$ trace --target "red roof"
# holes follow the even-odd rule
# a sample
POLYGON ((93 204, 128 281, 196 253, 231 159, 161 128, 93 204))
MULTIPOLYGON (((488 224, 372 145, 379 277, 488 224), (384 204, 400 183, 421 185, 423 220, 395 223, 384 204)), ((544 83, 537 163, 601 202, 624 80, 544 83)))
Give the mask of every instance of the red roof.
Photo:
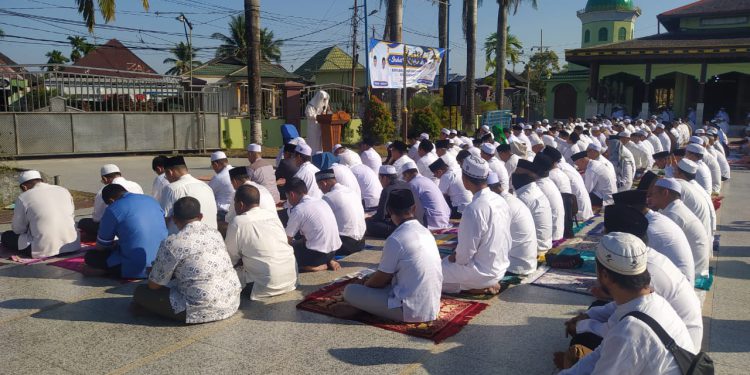
POLYGON ((22 67, 8 67, 10 66, 18 64, 5 55, 0 52, 0 73, 22 73, 27 71, 22 67), (9 66, 3 66, 7 64, 9 66))
POLYGON ((157 72, 120 42, 115 39, 111 39, 105 44, 100 46, 96 49, 76 61, 71 68, 65 68, 65 71, 79 73, 132 78, 140 77, 142 78, 153 77, 148 74, 157 74, 157 72), (100 68, 120 71, 118 72, 88 68, 100 68), (148 73, 146 74, 137 74, 139 73, 148 73))
POLYGON ((659 17, 682 16, 709 15, 734 14, 738 12, 750 12, 750 0, 700 0, 675 9, 667 11, 659 15, 659 17))

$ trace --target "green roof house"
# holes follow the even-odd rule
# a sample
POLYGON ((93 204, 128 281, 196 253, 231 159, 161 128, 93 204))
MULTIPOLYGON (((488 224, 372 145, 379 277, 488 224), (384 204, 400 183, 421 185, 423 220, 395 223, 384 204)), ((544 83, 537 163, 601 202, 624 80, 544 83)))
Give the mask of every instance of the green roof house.
POLYGON ((361 64, 357 63, 355 72, 355 82, 352 86, 352 57, 343 50, 337 46, 332 46, 324 49, 318 52, 295 70, 294 74, 301 76, 307 81, 312 82, 316 85, 331 84, 336 84, 350 86, 363 87, 366 85, 365 76, 365 68, 361 64))

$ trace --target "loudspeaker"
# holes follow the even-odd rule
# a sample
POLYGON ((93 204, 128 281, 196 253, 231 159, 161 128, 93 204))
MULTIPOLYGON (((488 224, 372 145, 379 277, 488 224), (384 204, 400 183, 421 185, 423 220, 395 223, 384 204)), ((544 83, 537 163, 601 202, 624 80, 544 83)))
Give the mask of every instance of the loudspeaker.
POLYGON ((461 106, 465 105, 465 94, 462 82, 449 82, 444 86, 443 95, 443 106, 461 106))

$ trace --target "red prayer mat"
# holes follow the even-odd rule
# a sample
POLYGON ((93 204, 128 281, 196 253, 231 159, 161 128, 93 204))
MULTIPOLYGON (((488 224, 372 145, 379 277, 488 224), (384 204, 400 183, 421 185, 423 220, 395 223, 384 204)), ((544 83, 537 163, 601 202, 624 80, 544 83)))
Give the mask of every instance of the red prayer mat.
MULTIPOLYGON (((444 297, 441 300, 441 310, 437 319, 429 323, 409 323, 395 322, 363 312, 357 315, 353 320, 366 324, 416 337, 433 340, 436 344, 456 334, 472 319, 484 310, 489 305, 479 302, 466 301, 444 297)), ((343 288, 354 280, 346 280, 325 287, 307 296, 297 307, 299 309, 331 316, 330 306, 343 301, 343 288)))
POLYGON ((96 246, 96 242, 81 242, 81 248, 75 251, 57 255, 56 256, 40 258, 30 258, 23 256, 18 255, 18 253, 7 249, 0 244, 0 258, 8 259, 15 263, 26 265, 30 265, 65 256, 67 256, 86 251, 92 249, 96 246))
POLYGON ((75 257, 64 259, 49 263, 50 265, 82 273, 85 263, 83 255, 75 257))

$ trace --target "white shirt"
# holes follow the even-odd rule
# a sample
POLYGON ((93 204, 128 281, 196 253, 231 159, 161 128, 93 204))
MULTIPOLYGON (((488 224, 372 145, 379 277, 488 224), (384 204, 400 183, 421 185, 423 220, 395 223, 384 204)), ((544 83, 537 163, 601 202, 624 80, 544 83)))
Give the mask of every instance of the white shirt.
POLYGON ((430 165, 438 159, 438 157, 436 154, 429 152, 431 153, 427 153, 416 161, 417 167, 420 174, 432 180, 437 183, 437 178, 435 178, 433 174, 429 168, 430 165))
POLYGON ((443 195, 447 195, 450 199, 452 207, 456 207, 458 212, 462 212, 468 204, 472 201, 473 197, 470 191, 467 190, 463 184, 462 178, 453 171, 449 169, 440 178, 438 186, 443 195))
POLYGON ((556 168, 551 169, 549 173, 549 179, 554 182, 555 185, 561 193, 572 194, 571 179, 558 167, 554 167, 556 168))
POLYGON ((208 184, 213 191, 218 211, 228 211, 234 195, 234 189, 231 183, 229 172, 233 167, 229 164, 220 171, 221 172, 215 174, 211 179, 208 184))
POLYGON ((403 179, 402 175, 403 171, 402 169, 404 165, 405 164, 409 161, 414 161, 405 154, 395 161, 392 164, 396 170, 399 179, 403 179))
POLYGON ((712 203, 706 193, 694 180, 689 182, 682 179, 678 179, 682 187, 681 201, 699 218, 708 236, 712 240, 715 226, 715 211, 712 203))
POLYGON ((297 267, 293 249, 289 244, 283 226, 276 213, 256 207, 244 213, 235 217, 228 227, 225 242, 232 264, 237 264, 241 259, 243 264, 235 269, 242 284, 253 283, 251 298, 253 300, 282 294, 296 289, 297 277, 297 267))
MULTIPOLYGON (((189 174, 185 174, 176 181, 171 183, 163 190, 162 195, 161 206, 165 213, 166 217, 173 217, 173 206, 176 201, 183 197, 189 196, 198 199, 203 217, 201 221, 211 228, 217 229, 217 207, 213 191, 207 184, 193 177, 189 174)), ((168 228, 171 234, 177 233, 177 228, 171 220, 168 228)))
POLYGON ((391 283, 392 289, 388 301, 388 308, 395 308, 402 307, 405 322, 424 322, 436 319, 440 310, 441 287, 443 282, 440 256, 433 235, 415 219, 401 223, 385 241, 379 265, 377 270, 393 275, 391 283))
POLYGON ((544 253, 552 248, 552 215, 549 201, 538 186, 534 182, 522 187, 515 192, 517 197, 530 209, 536 230, 537 244, 537 252, 544 253))
POLYGON ((356 194, 357 198, 357 202, 361 202, 362 198, 362 194, 360 188, 357 178, 349 167, 341 164, 336 163, 331 166, 331 168, 334 172, 334 175, 338 183, 350 189, 356 194))
POLYGON ((671 149, 671 141, 666 132, 666 131, 656 136, 660 143, 661 143, 662 149, 664 151, 670 151, 671 149))
POLYGON ((715 155, 711 152, 706 149, 704 156, 702 160, 707 167, 710 173, 712 186, 711 184, 713 194, 714 193, 720 193, 722 184, 721 177, 722 177, 721 168, 717 159, 715 155))
POLYGON ((381 193, 383 188, 378 179, 378 175, 367 166, 363 164, 358 164, 350 167, 351 170, 358 182, 365 208, 373 208, 378 206, 381 193))
POLYGON ((717 151, 715 147, 713 152, 716 157, 718 163, 720 168, 721 176, 726 179, 731 178, 731 170, 726 157, 723 152, 717 151))
MULTIPOLYGON (((96 222, 100 222, 106 210, 107 206, 102 197, 102 192, 104 187, 102 187, 97 193, 94 199, 94 206, 92 214, 92 219, 96 222)), ((120 185, 124 187, 128 192, 138 194, 143 194, 143 191, 139 184, 135 182, 127 180, 121 176, 113 179, 111 183, 120 185)))
POLYGON ((578 221, 584 221, 589 219, 594 216, 590 197, 583 178, 579 172, 575 168, 575 167, 567 163, 562 162, 558 163, 558 168, 564 172, 570 181, 572 193, 576 198, 578 208, 577 217, 578 221))
POLYGON ((315 174, 320 170, 310 162, 304 162, 299 168, 297 172, 293 177, 299 178, 304 181, 308 189, 307 195, 316 198, 322 198, 323 194, 317 185, 315 174))
POLYGON ((509 254, 509 265, 507 271, 517 274, 523 275, 527 275, 533 272, 537 266, 537 243, 536 230, 531 212, 523 202, 513 195, 503 190, 502 195, 509 207, 510 221, 510 232, 512 241, 512 245, 509 254))
POLYGON ((679 375, 681 372, 673 355, 669 352, 653 330, 645 323, 633 316, 622 319, 628 312, 639 311, 648 315, 658 323, 675 341, 677 345, 693 354, 697 353, 685 324, 679 316, 666 300, 655 293, 651 293, 617 306, 615 311, 608 320, 609 329, 600 346, 593 352, 579 360, 572 368, 559 372, 560 375, 581 374, 611 374, 615 375, 644 374, 679 375))
POLYGON ((648 237, 647 245, 657 251, 669 258, 678 269, 684 274, 692 285, 695 281, 695 265, 689 242, 679 226, 667 217, 655 211, 650 210, 645 216, 648 221, 647 237, 648 237))
POLYGON ((16 198, 11 227, 15 234, 19 235, 18 242, 18 249, 24 249, 31 245, 31 252, 32 258, 42 258, 79 250, 80 246, 79 235, 74 222, 74 205, 72 196, 66 188, 39 182, 33 188, 22 193, 16 198))
POLYGON ((601 155, 595 160, 604 164, 612 171, 613 175, 617 176, 617 173, 614 166, 611 162, 611 161, 606 158, 602 155, 601 155))
MULTIPOLYGON (((695 347, 700 347, 703 335, 703 328, 702 309, 700 300, 696 294, 693 286, 668 258, 653 249, 649 249, 647 268, 651 276, 651 286, 654 292, 666 300, 684 322, 695 347)), ((608 329, 606 322, 616 310, 616 305, 613 301, 608 304, 591 308, 586 312, 590 319, 579 322, 576 327, 577 333, 592 332, 604 338, 608 329)))
POLYGON ((296 206, 291 209, 287 226, 286 233, 288 237, 294 237, 298 233, 304 236, 307 249, 316 251, 327 254, 336 251, 341 247, 342 243, 340 239, 336 219, 333 212, 327 203, 320 199, 305 195, 296 206))
POLYGON ((708 276, 709 262, 713 246, 713 241, 709 239, 701 222, 684 204, 681 200, 677 199, 671 203, 664 209, 659 212, 668 217, 679 226, 683 233, 685 234, 691 249, 695 268, 695 274, 698 275, 708 276))
POLYGON ((649 155, 646 150, 637 144, 631 141, 624 145, 631 153, 633 157, 636 170, 641 169, 646 169, 650 167, 649 162, 649 155))
POLYGON ((363 164, 367 166, 371 169, 377 174, 382 163, 382 157, 378 154, 376 150, 372 148, 370 148, 361 152, 360 156, 363 164))
POLYGON ((170 184, 163 173, 154 178, 152 185, 151 197, 152 195, 158 203, 161 199, 161 195, 163 190, 163 188, 170 184))
POLYGON ((628 149, 628 148, 624 146, 620 148, 620 156, 619 167, 616 171, 617 185, 619 192, 629 190, 631 189, 635 175, 636 167, 633 155, 628 149))
POLYGON ((654 151, 654 153, 665 151, 662 144, 660 140, 657 136, 652 133, 649 133, 649 135, 646 139, 651 145, 654 151))
POLYGON ((487 162, 489 167, 491 171, 497 173, 498 179, 503 191, 509 191, 509 176, 505 167, 504 163, 496 157, 494 156, 487 162))
POLYGON ((564 204, 559 190, 549 177, 541 178, 536 182, 542 192, 548 199, 550 203, 552 218, 552 239, 557 240, 563 238, 565 226, 564 222, 565 216, 564 204))
POLYGON ((694 163, 698 164, 698 170, 695 177, 695 181, 710 195, 712 192, 713 187, 711 175, 711 172, 707 165, 701 160, 694 163))
POLYGON ((458 244, 455 251, 455 262, 448 261, 447 257, 442 261, 444 283, 451 287, 444 288, 447 292, 490 287, 498 283, 504 275, 509 265, 508 254, 512 246, 512 241, 510 233, 510 217, 508 204, 501 196, 485 188, 474 194, 472 202, 465 208, 458 230, 458 244), (458 286, 459 290, 449 289, 458 286))
POLYGON ((513 154, 512 153, 508 160, 504 162, 504 166, 506 169, 508 176, 512 176, 512 175, 515 171, 516 170, 519 158, 517 155, 513 154))
POLYGON ((353 191, 340 183, 336 183, 329 192, 323 196, 323 200, 329 205, 333 212, 338 228, 339 235, 348 237, 358 241, 363 238, 366 230, 366 226, 364 209, 358 200, 358 195, 353 191))
MULTIPOLYGON (((259 207, 273 213, 278 215, 274 199, 272 195, 264 186, 250 180, 243 183, 243 185, 253 186, 258 189, 259 193, 259 207)), ((234 190, 233 192, 230 206, 225 216, 225 222, 231 224, 236 215, 234 200, 235 194, 234 190)))
POLYGON ((590 160, 583 177, 585 185, 587 191, 597 196, 603 200, 603 205, 605 206, 613 204, 612 194, 617 192, 616 181, 616 177, 613 171, 604 164, 596 160, 590 160))

